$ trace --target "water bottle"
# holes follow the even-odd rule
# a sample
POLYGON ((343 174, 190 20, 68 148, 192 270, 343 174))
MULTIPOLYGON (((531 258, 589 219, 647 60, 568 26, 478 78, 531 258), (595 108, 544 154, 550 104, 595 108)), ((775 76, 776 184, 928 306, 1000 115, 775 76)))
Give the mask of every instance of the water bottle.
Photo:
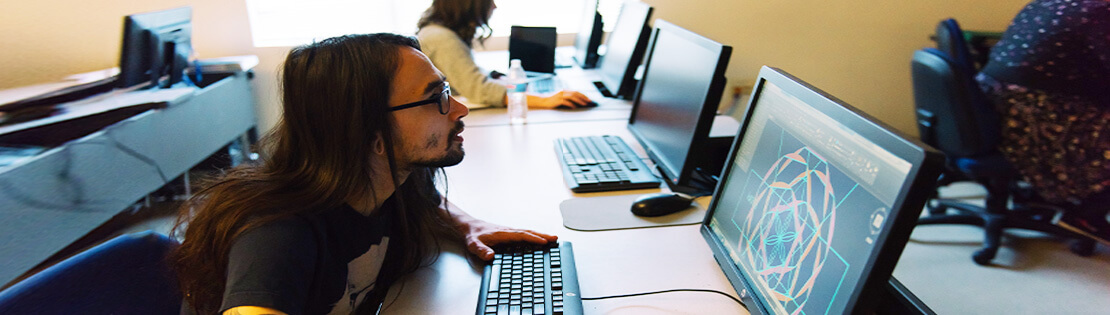
POLYGON ((508 78, 509 83, 507 87, 508 111, 510 124, 526 124, 528 106, 526 93, 528 84, 527 77, 519 59, 512 59, 510 63, 508 78))

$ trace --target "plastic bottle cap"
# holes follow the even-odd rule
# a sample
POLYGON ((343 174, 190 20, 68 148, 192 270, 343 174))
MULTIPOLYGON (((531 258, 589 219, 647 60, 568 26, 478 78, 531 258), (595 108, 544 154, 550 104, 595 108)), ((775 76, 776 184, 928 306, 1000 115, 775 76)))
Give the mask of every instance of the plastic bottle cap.
POLYGON ((510 67, 514 67, 521 66, 521 60, 519 59, 513 59, 511 60, 510 61, 510 67))

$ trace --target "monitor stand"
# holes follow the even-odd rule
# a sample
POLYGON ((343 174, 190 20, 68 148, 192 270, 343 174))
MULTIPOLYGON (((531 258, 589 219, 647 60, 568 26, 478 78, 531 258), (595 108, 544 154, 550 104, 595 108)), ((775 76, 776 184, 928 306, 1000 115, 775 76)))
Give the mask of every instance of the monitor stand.
MULTIPOLYGON (((739 123, 733 117, 726 115, 716 115, 710 129, 708 140, 704 143, 703 151, 707 153, 699 161, 695 161, 697 167, 705 172, 716 176, 721 173, 734 139, 739 130, 739 123)), ((701 195, 713 192, 716 186, 716 181, 708 182, 704 180, 698 180, 701 176, 692 176, 691 182, 684 186, 668 185, 672 191, 695 195, 701 195)), ((671 183, 668 178, 664 182, 671 183)), ((666 174, 660 170, 659 174, 666 174)))

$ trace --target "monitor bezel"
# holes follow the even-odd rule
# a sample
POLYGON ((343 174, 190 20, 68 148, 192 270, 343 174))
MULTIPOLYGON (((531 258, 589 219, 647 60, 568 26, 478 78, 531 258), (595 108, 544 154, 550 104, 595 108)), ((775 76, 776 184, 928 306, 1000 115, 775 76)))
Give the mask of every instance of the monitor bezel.
MULTIPOLYGON (((877 248, 864 264, 866 279, 858 283, 849 300, 847 313, 866 312, 875 308, 878 301, 862 298, 875 295, 886 286, 932 188, 943 164, 943 155, 935 149, 902 133, 888 125, 780 69, 763 66, 757 79, 737 135, 736 135, 713 195, 718 195, 731 171, 738 148, 748 128, 763 86, 768 82, 809 104, 836 121, 864 130, 857 130, 861 136, 911 163, 911 167, 894 203, 891 207, 892 219, 875 238, 877 248)), ((719 198, 712 199, 700 228, 701 233, 711 249, 715 259, 734 288, 748 306, 750 313, 770 314, 765 304, 747 292, 754 292, 750 281, 730 259, 722 241, 713 232, 709 225, 718 206, 719 198)))
POLYGON ((597 65, 598 72, 601 84, 616 98, 630 99, 635 91, 636 85, 635 74, 643 59, 651 29, 650 22, 654 9, 648 4, 638 1, 629 1, 622 4, 621 12, 617 19, 614 30, 610 33, 606 43, 607 48, 605 56, 600 56, 597 65), (614 37, 632 37, 632 34, 625 35, 620 27, 631 18, 635 18, 635 24, 641 26, 634 32, 637 39, 627 62, 617 65, 621 73, 606 73, 606 65, 610 64, 613 50, 608 47, 614 37), (639 23, 641 16, 644 22, 639 23))
POLYGON ((690 139, 686 152, 701 152, 706 146, 709 139, 709 134, 714 121, 726 80, 725 74, 732 54, 732 47, 718 42, 664 20, 660 19, 655 21, 655 25, 650 37, 647 53, 644 59, 645 68, 642 78, 638 84, 633 99, 633 105, 628 122, 628 129, 660 171, 669 188, 675 191, 691 192, 695 193, 698 189, 690 186, 693 170, 704 163, 709 157, 693 154, 687 154, 685 161, 680 161, 681 165, 678 170, 669 169, 665 163, 659 163, 663 159, 656 151, 655 146, 636 128, 636 120, 638 111, 641 107, 641 99, 645 85, 649 83, 654 49, 660 32, 672 33, 708 50, 714 51, 717 55, 716 64, 704 101, 697 105, 699 110, 697 122, 693 133, 689 135, 690 139))

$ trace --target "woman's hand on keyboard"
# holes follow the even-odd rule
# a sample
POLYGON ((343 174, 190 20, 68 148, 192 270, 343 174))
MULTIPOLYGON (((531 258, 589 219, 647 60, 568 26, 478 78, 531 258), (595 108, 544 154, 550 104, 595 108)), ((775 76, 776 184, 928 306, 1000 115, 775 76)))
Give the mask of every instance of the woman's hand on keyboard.
POLYGON ((560 91, 548 96, 539 96, 529 95, 528 100, 529 108, 536 109, 574 108, 586 106, 591 100, 582 93, 574 91, 560 91))
POLYGON ((468 251, 476 255, 483 260, 488 261, 493 259, 495 252, 491 247, 501 244, 520 242, 525 242, 537 244, 545 244, 557 241, 557 236, 528 230, 511 228, 477 220, 468 224, 468 231, 465 236, 468 251))

